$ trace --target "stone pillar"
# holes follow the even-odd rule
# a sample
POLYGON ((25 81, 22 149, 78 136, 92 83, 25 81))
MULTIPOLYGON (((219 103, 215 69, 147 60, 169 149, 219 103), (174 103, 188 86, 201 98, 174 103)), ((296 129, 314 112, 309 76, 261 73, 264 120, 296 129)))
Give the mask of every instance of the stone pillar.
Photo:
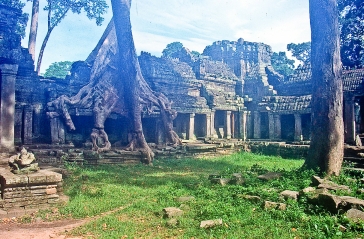
POLYGON ((0 101, 0 150, 2 151, 9 152, 14 151, 14 134, 15 112, 15 84, 16 76, 18 69, 18 65, 14 64, 0 64, 0 69, 1 73, 0 80, 1 78, 0 101))
POLYGON ((302 139, 302 129, 301 114, 294 114, 295 124, 295 133, 294 137, 295 141, 301 141, 302 139))
POLYGON ((253 118, 251 113, 249 110, 247 113, 247 126, 246 124, 247 139, 255 138, 254 137, 253 122, 253 118))
POLYGON ((15 116, 14 133, 14 143, 18 145, 22 144, 22 137, 23 121, 22 123, 23 117, 23 109, 22 107, 18 107, 16 108, 15 109, 15 116))
POLYGON ((218 138, 218 137, 215 126, 215 111, 211 111, 211 137, 214 138, 218 138))
POLYGON ((24 123, 23 121, 24 129, 24 139, 23 143, 26 144, 32 144, 33 120, 33 111, 31 106, 26 106, 24 109, 24 123))
POLYGON ((276 114, 272 117, 274 117, 274 138, 277 139, 281 139, 281 118, 279 114, 276 114))
POLYGON ((261 123, 260 112, 256 111, 253 112, 254 122, 254 131, 253 129, 254 134, 254 136, 253 134, 254 139, 258 139, 261 138, 261 123))
POLYGON ((247 138, 247 116, 248 112, 246 111, 240 111, 239 114, 239 137, 243 140, 245 141, 247 138))
POLYGON ((272 112, 268 112, 268 118, 269 134, 269 139, 275 139, 274 134, 275 133, 274 126, 275 126, 274 123, 274 114, 273 116, 272 112))
POLYGON ((155 129, 155 143, 158 145, 160 145, 164 143, 165 142, 164 139, 165 141, 164 129, 162 120, 158 119, 156 120, 155 129))
POLYGON ((212 130, 211 123, 211 113, 207 113, 206 116, 206 137, 208 138, 212 137, 211 128, 212 130))
POLYGON ((189 120, 188 135, 188 140, 196 140, 196 137, 194 133, 195 121, 195 115, 196 114, 192 113, 190 114, 189 115, 189 120))
POLYGON ((37 139, 41 134, 41 130, 40 130, 42 126, 42 106, 41 104, 37 104, 33 106, 33 137, 37 139))
POLYGON ((226 111, 224 122, 225 124, 225 136, 227 139, 231 139, 232 135, 231 130, 231 113, 233 112, 229 111, 226 111))
POLYGON ((345 97, 344 100, 344 108, 345 106, 344 113, 344 118, 345 138, 345 142, 349 143, 350 144, 355 144, 356 131, 355 114, 355 101, 353 96, 349 96, 351 97, 345 97))
POLYGON ((51 122, 51 134, 52 144, 61 144, 65 143, 65 131, 63 122, 61 121, 59 117, 55 117, 50 120, 51 122))

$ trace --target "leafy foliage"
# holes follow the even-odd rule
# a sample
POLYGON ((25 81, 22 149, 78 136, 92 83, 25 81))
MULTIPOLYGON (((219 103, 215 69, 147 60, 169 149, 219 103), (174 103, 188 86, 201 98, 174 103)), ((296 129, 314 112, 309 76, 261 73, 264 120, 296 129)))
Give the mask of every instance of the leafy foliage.
POLYGON ((66 77, 70 70, 73 62, 69 61, 62 61, 60 62, 55 62, 51 64, 45 72, 44 77, 54 77, 63 79, 66 77))
POLYGON ((53 28, 59 24, 63 19, 66 15, 69 10, 70 10, 74 13, 80 14, 83 9, 86 13, 87 17, 90 19, 95 19, 97 25, 101 25, 104 19, 102 16, 105 13, 108 6, 105 0, 47 0, 47 4, 44 8, 48 13, 49 17, 48 22, 50 28, 53 28))
POLYGON ((341 56, 343 65, 351 67, 364 65, 364 2, 361 0, 338 0, 339 15, 339 19, 341 27, 341 56))
MULTIPOLYGON (((22 14, 18 19, 16 33, 22 37, 23 39, 25 36, 25 31, 28 20, 28 14, 26 13, 22 13, 22 14)), ((12 7, 17 9, 22 10, 25 5, 21 0, 2 0, 0 4, 10 7, 12 7)))
POLYGON ((180 42, 172 42, 171 44, 170 42, 162 52, 163 57, 168 57, 172 55, 174 53, 179 51, 183 48, 183 44, 180 42))
POLYGON ((304 64, 306 64, 310 62, 311 54, 311 42, 305 42, 301 43, 297 43, 299 44, 291 43, 287 45, 287 50, 290 51, 291 51, 293 57, 300 61, 304 64))
POLYGON ((276 71, 282 75, 285 76, 291 75, 294 71, 294 65, 295 61, 287 57, 286 52, 278 52, 280 53, 273 52, 273 54, 271 58, 271 62, 273 67, 275 70, 276 71))

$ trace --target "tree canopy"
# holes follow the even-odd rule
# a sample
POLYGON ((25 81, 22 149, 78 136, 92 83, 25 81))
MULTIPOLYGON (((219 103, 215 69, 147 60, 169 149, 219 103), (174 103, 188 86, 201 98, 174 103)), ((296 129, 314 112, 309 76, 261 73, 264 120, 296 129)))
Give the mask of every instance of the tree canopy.
MULTIPOLYGON (((23 39, 25 36, 25 31, 28 19, 28 14, 26 13, 22 13, 22 14, 18 19, 16 33, 20 35, 23 39)), ((21 0, 2 0, 0 3, 1 4, 6 6, 15 8, 21 10, 22 10, 25 5, 21 0)))
POLYGON ((341 27, 341 56, 343 65, 351 67, 364 65, 364 4, 363 0, 338 0, 339 18, 340 23, 341 27))
POLYGON ((72 63, 74 62, 68 61, 63 61, 59 62, 55 62, 50 65, 46 70, 44 76, 45 77, 54 77, 58 78, 63 79, 67 76, 72 66, 72 63))
POLYGON ((183 44, 180 42, 172 42, 171 44, 170 42, 162 52, 163 57, 168 57, 172 55, 174 53, 179 51, 183 48, 183 44))
POLYGON ((305 42, 301 43, 297 43, 299 44, 291 43, 287 45, 287 50, 291 52, 293 57, 300 61, 304 64, 306 64, 310 62, 311 50, 311 42, 305 42))
POLYGON ((287 57, 286 52, 278 52, 280 53, 273 52, 273 54, 271 58, 272 67, 279 73, 284 76, 286 76, 291 75, 294 71, 294 65, 295 61, 287 57))

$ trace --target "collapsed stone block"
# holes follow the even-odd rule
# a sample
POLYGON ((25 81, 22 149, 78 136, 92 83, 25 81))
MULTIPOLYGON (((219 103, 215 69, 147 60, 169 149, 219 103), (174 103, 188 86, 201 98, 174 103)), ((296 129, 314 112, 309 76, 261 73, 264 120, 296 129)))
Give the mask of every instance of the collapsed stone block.
POLYGON ((173 218, 178 217, 183 215, 183 211, 181 209, 174 207, 168 207, 163 209, 164 217, 169 218, 173 218))
POLYGON ((286 204, 282 203, 278 203, 269 201, 265 201, 264 204, 264 208, 269 210, 271 209, 282 210, 286 210, 286 204))
POLYGON ((280 178, 282 175, 282 173, 270 172, 267 173, 262 175, 257 176, 259 177, 257 178, 268 181, 280 178))
POLYGON ((223 221, 222 223, 222 219, 216 219, 214 220, 209 220, 201 221, 200 226, 200 228, 211 228, 217 226, 222 225, 223 221))
POLYGON ((290 199, 297 200, 299 195, 299 192, 296 191, 286 190, 282 192, 281 191, 280 196, 281 196, 285 198, 286 200, 290 199))

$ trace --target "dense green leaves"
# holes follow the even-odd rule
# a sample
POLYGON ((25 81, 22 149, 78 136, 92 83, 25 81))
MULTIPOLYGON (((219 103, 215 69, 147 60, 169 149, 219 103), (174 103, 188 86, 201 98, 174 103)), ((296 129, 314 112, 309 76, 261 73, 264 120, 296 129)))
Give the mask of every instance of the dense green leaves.
POLYGON ((63 79, 66 77, 70 70, 73 62, 69 61, 63 61, 59 62, 53 62, 45 72, 44 77, 54 77, 63 79))
POLYGON ((83 9, 89 19, 95 19, 97 25, 101 25, 104 19, 102 16, 107 10, 108 6, 104 0, 47 0, 47 4, 44 9, 44 10, 48 11, 49 17, 49 27, 53 27, 57 26, 66 15, 69 10, 70 10, 74 13, 80 14, 83 9))
POLYGON ((301 43, 297 43, 299 44, 291 43, 287 45, 287 50, 290 51, 291 51, 293 57, 300 61, 304 64, 306 64, 310 62, 311 52, 311 42, 305 42, 301 43))
MULTIPOLYGON (((28 18, 28 14, 26 13, 22 13, 18 20, 16 32, 18 34, 23 38, 25 37, 25 29, 27 24, 28 18)), ((22 10, 25 5, 21 0, 2 0, 0 3, 1 4, 10 7, 12 7, 17 9, 22 10)))
POLYGON ((294 71, 294 65, 295 61, 287 57, 286 52, 280 52, 278 53, 274 52, 271 58, 271 62, 274 69, 279 73, 284 76, 287 76, 293 73, 294 71))
POLYGON ((363 0, 338 0, 339 15, 339 19, 341 27, 341 56, 343 65, 351 67, 364 65, 364 4, 363 0))
POLYGON ((168 57, 172 55, 174 53, 179 51, 183 48, 183 44, 180 42, 173 42, 169 44, 168 44, 164 50, 162 51, 163 57, 168 57))

